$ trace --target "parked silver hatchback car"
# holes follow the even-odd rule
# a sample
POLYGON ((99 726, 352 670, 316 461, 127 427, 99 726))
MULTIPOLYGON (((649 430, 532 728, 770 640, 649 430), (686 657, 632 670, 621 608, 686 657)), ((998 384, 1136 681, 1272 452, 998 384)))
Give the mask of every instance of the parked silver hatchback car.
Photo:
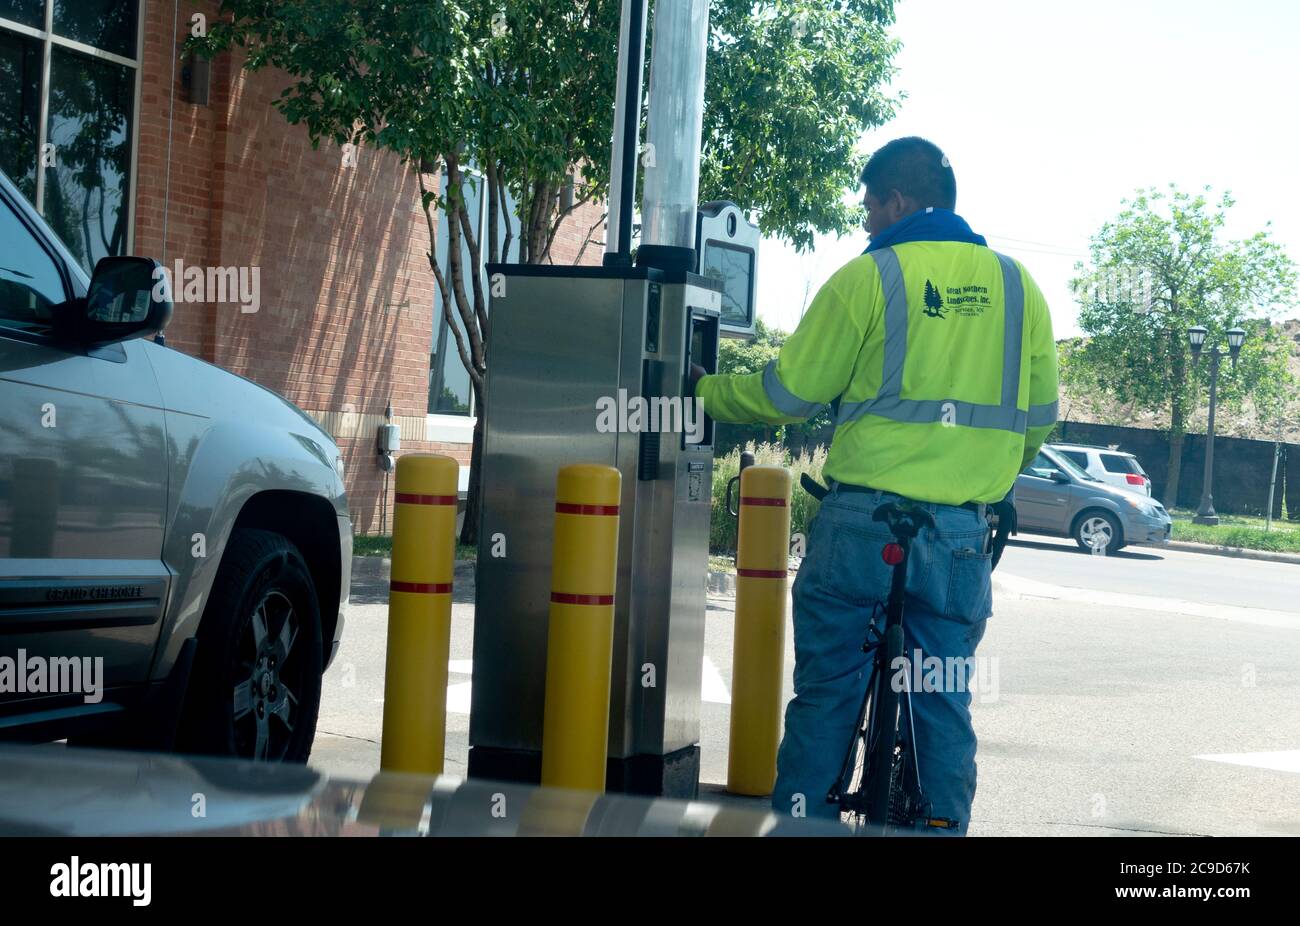
POLYGON ((1019 531, 1073 537, 1081 548, 1091 552, 1095 547, 1109 555, 1129 544, 1156 544, 1168 542, 1171 535, 1171 518, 1159 501, 1104 483, 1091 475, 1047 444, 1015 480, 1015 501, 1019 531))

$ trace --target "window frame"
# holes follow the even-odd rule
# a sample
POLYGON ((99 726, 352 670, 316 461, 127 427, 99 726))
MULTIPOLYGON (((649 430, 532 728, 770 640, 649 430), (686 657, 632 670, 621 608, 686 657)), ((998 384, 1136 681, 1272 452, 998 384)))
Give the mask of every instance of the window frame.
POLYGON ((0 16, 0 31, 9 31, 40 42, 42 46, 40 97, 34 208, 43 218, 46 177, 43 152, 48 139, 50 80, 54 46, 128 68, 132 75, 131 137, 127 170, 128 183, 125 254, 134 252, 140 117, 142 89, 142 52, 144 45, 144 0, 125 0, 135 4, 136 32, 135 59, 128 58, 58 35, 54 31, 54 0, 44 0, 44 28, 37 29, 0 16))
MULTIPOLYGON (((31 207, 19 191, 10 188, 8 180, 0 184, 0 209, 12 213, 18 226, 23 229, 53 263, 63 289, 64 301, 79 297, 78 282, 69 267, 68 260, 47 236, 39 224, 28 211, 31 207)), ((29 343, 54 346, 57 340, 50 334, 15 328, 0 322, 0 336, 29 343)))
MULTIPOLYGON (((469 394, 469 411, 463 414, 433 411, 430 403, 425 406, 428 426, 444 436, 431 439, 462 442, 452 436, 464 431, 470 432, 463 442, 472 441, 472 430, 477 418, 476 397, 471 383, 469 394)), ((442 387, 447 352, 455 353, 451 346, 450 327, 437 303, 442 297, 435 287, 433 301, 435 310, 430 353, 430 395, 434 392, 435 361, 442 361, 437 367, 438 384, 442 387)), ((488 218, 486 174, 473 164, 463 167, 462 174, 473 178, 478 187, 478 212, 476 226, 476 235, 480 245, 480 257, 478 271, 486 294, 487 290, 486 268, 488 262, 486 235, 488 218)), ((521 226, 520 218, 512 213, 505 216, 507 222, 513 222, 516 229, 521 226)), ((445 171, 439 176, 439 189, 443 191, 446 180, 445 171)), ((442 222, 449 220, 445 212, 439 218, 439 231, 443 228, 442 222)), ((517 235, 512 242, 512 250, 516 251, 520 246, 517 235)), ((500 204, 504 210, 516 204, 500 204)), ((436 260, 438 244, 435 239, 434 246, 436 260)), ((446 239, 450 247, 450 236, 446 239)))

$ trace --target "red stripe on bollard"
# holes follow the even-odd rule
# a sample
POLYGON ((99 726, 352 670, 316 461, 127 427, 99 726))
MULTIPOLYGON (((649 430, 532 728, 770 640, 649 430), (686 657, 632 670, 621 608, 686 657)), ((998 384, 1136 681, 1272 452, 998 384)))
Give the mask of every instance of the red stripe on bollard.
POLYGON ((741 577, 758 578, 786 578, 788 575, 788 570, 772 570, 750 569, 737 569, 737 575, 741 577))
POLYGON ((781 498, 757 497, 742 497, 740 503, 743 505, 779 507, 787 507, 787 503, 785 499, 781 498))
POLYGON ((612 605, 614 601, 614 595, 586 595, 552 592, 550 598, 553 603, 588 605, 612 605))
POLYGON ((593 505, 557 502, 555 508, 556 513, 588 515, 615 516, 619 514, 619 505, 593 505))
POLYGON ((451 496, 425 495, 408 493, 396 493, 395 502, 401 504, 434 505, 457 505, 457 496, 451 496))
POLYGON ((390 581, 390 591, 413 593, 434 594, 449 594, 452 590, 452 583, 417 583, 397 581, 390 581))

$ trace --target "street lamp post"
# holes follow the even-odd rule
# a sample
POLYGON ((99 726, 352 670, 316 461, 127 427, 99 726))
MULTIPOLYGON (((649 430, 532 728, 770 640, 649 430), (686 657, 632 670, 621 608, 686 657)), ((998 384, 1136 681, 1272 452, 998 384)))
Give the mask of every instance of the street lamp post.
MULTIPOLYGON (((1213 459, 1215 432, 1215 417, 1217 401, 1217 379, 1221 359, 1224 355, 1216 344, 1209 352, 1210 362, 1210 393, 1202 497, 1193 522, 1200 524, 1215 525, 1220 522, 1214 509, 1212 495, 1213 459)), ((1202 326, 1195 326, 1188 329, 1187 333, 1192 352, 1194 368, 1199 362, 1208 330, 1202 326)), ((1237 361, 1246 333, 1242 328, 1234 327, 1226 332, 1229 348, 1229 355, 1235 371, 1237 361)))

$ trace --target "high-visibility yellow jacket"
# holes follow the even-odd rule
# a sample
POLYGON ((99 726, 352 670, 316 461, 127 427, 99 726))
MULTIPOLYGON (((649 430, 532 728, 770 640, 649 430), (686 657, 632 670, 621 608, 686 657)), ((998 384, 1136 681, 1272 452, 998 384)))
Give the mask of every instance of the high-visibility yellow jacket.
POLYGON ((821 288, 800 324, 765 371, 748 375, 713 375, 700 378, 695 394, 708 414, 718 421, 781 424, 805 420, 829 403, 837 428, 824 469, 825 477, 936 503, 996 502, 1006 496, 1020 470, 1033 458, 1056 422, 1059 378, 1049 309, 1035 282, 1019 263, 978 244, 948 241, 913 241, 869 252, 847 263, 821 288))

